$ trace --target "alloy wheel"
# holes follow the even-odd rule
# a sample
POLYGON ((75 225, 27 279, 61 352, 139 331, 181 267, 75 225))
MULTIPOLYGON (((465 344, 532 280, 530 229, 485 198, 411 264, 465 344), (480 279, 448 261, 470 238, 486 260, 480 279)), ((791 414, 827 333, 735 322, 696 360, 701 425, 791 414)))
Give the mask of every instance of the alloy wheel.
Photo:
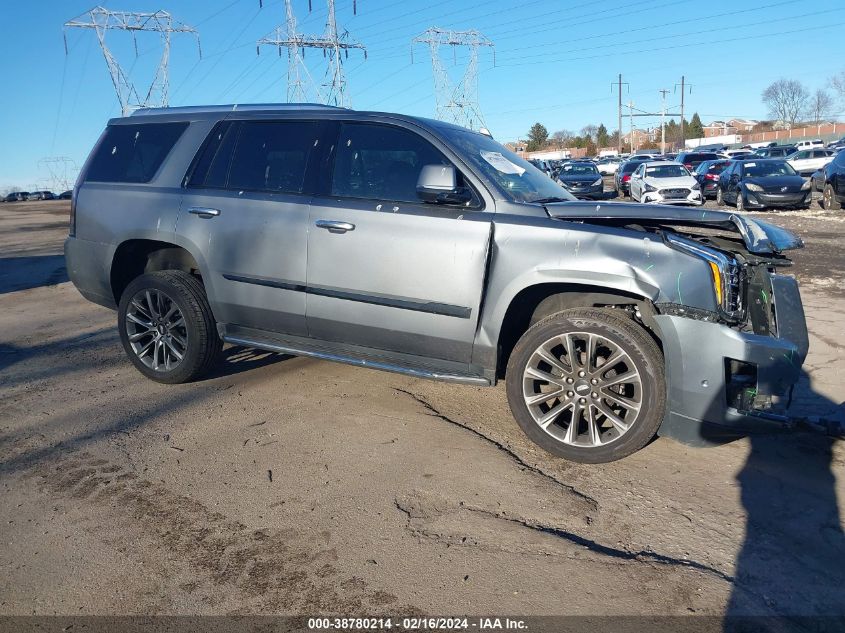
POLYGON ((144 289, 134 295, 127 306, 125 324, 129 344, 137 357, 143 364, 155 371, 165 372, 173 369, 179 365, 185 356, 188 346, 188 334, 185 319, 177 304, 166 293, 156 289, 144 289))
POLYGON ((631 429, 639 417, 643 400, 643 391, 640 373, 627 352, 614 342, 604 337, 588 332, 571 332, 553 337, 538 347, 530 358, 523 373, 523 398, 529 413, 540 428, 557 440, 572 446, 593 447, 605 445, 618 439, 631 429))

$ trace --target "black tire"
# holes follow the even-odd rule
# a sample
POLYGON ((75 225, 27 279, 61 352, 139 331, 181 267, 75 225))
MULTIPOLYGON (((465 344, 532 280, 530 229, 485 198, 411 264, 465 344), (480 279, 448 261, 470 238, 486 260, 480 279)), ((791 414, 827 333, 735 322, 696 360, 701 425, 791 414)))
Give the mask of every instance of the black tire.
POLYGON ((144 376, 160 383, 173 384, 189 382, 206 374, 219 359, 223 344, 216 330, 216 323, 207 299, 203 285, 197 278, 185 272, 169 270, 143 274, 132 281, 122 295, 118 308, 118 328, 124 349, 131 362, 144 376), (154 291, 162 294, 178 308, 184 320, 184 332, 187 343, 183 356, 176 365, 168 369, 155 369, 145 364, 132 346, 127 326, 127 317, 133 297, 147 291, 154 291))
POLYGON ((741 188, 737 190, 735 205, 737 211, 744 211, 745 207, 744 194, 741 188))
MULTIPOLYGON (((523 431, 531 440, 550 453, 574 462, 587 463, 603 463, 618 460, 643 448, 655 435, 663 419, 666 406, 666 389, 664 360, 659 347, 644 329, 619 310, 592 308, 577 308, 562 311, 546 317, 529 328, 516 344, 509 359, 506 376, 506 390, 512 414, 523 431), (611 438, 604 444, 588 446, 576 446, 554 436, 542 428, 532 415, 524 393, 525 371, 536 350, 558 335, 577 332, 592 334, 627 353, 639 375, 641 388, 639 409, 628 429, 614 438, 613 424, 603 433, 611 438)), ((547 427, 556 428, 557 420, 547 427)), ((581 394, 580 387, 576 384, 575 389, 581 394)), ((609 419, 605 418, 603 424, 609 424, 609 419)), ((580 403, 587 398, 579 398, 580 403)))
POLYGON ((716 196, 716 202, 718 206, 724 206, 724 201, 723 192, 721 188, 722 187, 717 187, 716 196))
POLYGON ((823 191, 823 196, 820 204, 827 210, 841 210, 842 206, 838 200, 831 184, 826 184, 823 191))

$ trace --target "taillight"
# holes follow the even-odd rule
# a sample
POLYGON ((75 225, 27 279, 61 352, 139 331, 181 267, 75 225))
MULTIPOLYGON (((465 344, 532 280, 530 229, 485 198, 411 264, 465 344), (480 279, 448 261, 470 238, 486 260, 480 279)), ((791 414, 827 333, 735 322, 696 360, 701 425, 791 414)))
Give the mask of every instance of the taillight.
POLYGON ((69 237, 75 237, 76 229, 76 208, 77 198, 78 184, 74 188, 71 195, 71 203, 69 221, 69 237))
POLYGON ((716 174, 707 173, 704 177, 708 180, 718 181, 719 180, 719 176, 720 175, 716 174))
POLYGON ((626 182, 630 181, 631 175, 629 174, 624 174, 621 179, 622 182, 626 182))

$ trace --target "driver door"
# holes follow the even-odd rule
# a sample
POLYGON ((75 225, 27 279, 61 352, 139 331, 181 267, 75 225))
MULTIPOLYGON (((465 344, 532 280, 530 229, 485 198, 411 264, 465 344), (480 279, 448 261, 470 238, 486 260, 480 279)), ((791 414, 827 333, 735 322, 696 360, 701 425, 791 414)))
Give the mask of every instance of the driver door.
POLYGON ((451 163, 430 141, 411 129, 393 124, 340 121, 323 172, 322 192, 311 200, 308 241, 306 319, 310 337, 333 342, 469 364, 478 320, 491 232, 492 213, 483 211, 480 197, 466 207, 422 203, 415 188, 423 165, 451 163))

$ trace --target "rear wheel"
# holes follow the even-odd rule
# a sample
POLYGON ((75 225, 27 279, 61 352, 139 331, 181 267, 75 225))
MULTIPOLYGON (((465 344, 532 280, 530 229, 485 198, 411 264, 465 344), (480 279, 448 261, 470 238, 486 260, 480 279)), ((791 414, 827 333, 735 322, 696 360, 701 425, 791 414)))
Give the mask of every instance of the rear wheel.
POLYGON ((215 322, 202 285, 198 279, 183 271, 160 271, 142 275, 131 282, 123 293, 118 309, 118 325, 122 344, 131 362, 145 376, 158 382, 173 384, 191 381, 205 374, 216 362, 222 349, 222 341, 217 334, 215 322))
POLYGON ((552 454, 577 462, 598 463, 613 461, 631 454, 646 445, 655 434, 663 418, 666 402, 666 392, 663 357, 655 342, 642 328, 616 309, 566 309, 537 322, 518 341, 509 360, 506 380, 509 405, 518 424, 530 439, 552 454))
POLYGON ((824 208, 827 210, 841 210, 842 207, 836 196, 831 184, 826 184, 824 187, 822 199, 824 208))

